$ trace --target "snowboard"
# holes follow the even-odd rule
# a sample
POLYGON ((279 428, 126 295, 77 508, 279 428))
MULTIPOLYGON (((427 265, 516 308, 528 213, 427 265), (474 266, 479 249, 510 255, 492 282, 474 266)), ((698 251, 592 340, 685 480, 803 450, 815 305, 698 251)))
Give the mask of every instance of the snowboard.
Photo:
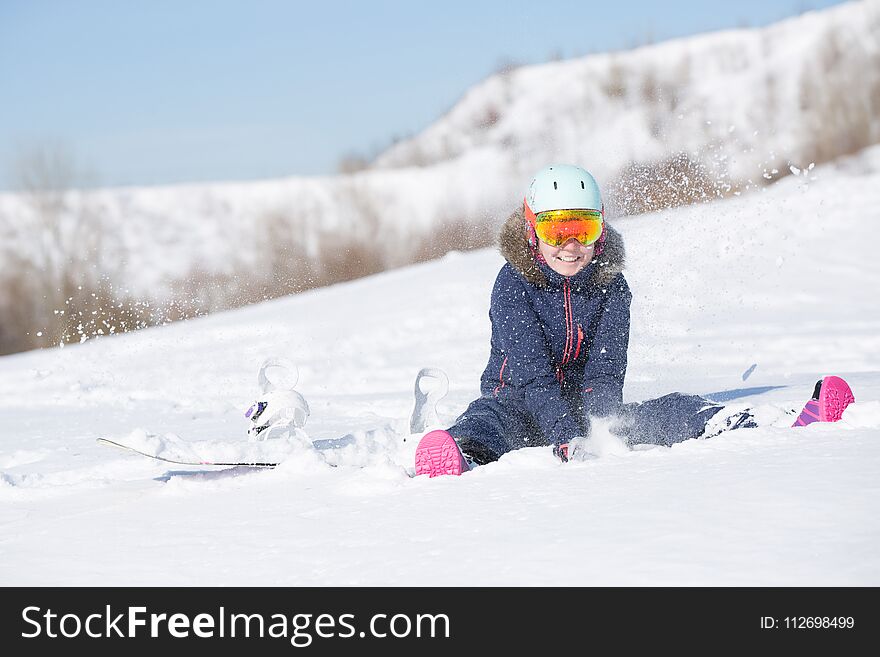
MULTIPOLYGON (((278 466, 281 460, 233 460, 204 458, 193 452, 185 442, 171 436, 162 437, 153 435, 144 435, 141 440, 131 439, 124 442, 120 439, 97 437, 97 443, 105 446, 112 447, 145 457, 171 464, 195 467, 217 466, 228 467, 271 468, 278 466), (164 449, 170 445, 171 450, 164 449), (145 450, 153 448, 153 452, 145 450)), ((437 404, 448 392, 448 377, 442 369, 426 367, 420 370, 415 378, 414 393, 415 400, 409 423, 411 433, 423 432, 429 425, 435 425, 438 421, 436 409, 437 404)), ((338 439, 313 441, 312 446, 319 450, 343 446, 352 437, 348 435, 338 439)), ((266 361, 260 370, 259 381, 261 389, 265 391, 268 386, 265 380, 265 370, 270 365, 277 365, 275 358, 266 361)), ((267 438, 262 442, 271 443, 273 439, 267 438)), ((333 467, 337 467, 332 463, 326 463, 333 467)))
POLYGON ((268 468, 276 467, 279 463, 271 462, 231 462, 204 460, 189 460, 169 458, 154 454, 151 454, 129 445, 126 445, 116 441, 104 438, 98 438, 96 443, 108 446, 113 447, 146 457, 172 464, 192 466, 222 466, 268 468))

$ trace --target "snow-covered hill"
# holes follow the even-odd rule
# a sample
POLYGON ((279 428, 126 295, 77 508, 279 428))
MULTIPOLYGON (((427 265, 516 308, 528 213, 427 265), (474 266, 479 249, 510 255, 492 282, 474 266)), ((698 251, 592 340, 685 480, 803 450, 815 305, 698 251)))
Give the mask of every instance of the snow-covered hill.
POLYGON ((549 161, 586 162, 602 181, 612 181, 628 163, 657 161, 679 151, 688 154, 731 182, 756 183, 788 175, 788 164, 802 166, 840 154, 853 147, 841 135, 856 132, 871 144, 880 140, 880 2, 852 2, 819 12, 809 12, 764 28, 724 31, 673 40, 631 50, 518 68, 492 76, 472 89, 444 116, 414 138, 397 144, 377 159, 378 167, 423 166, 450 160, 466 160, 501 152, 524 176, 549 161), (836 134, 840 143, 828 144, 836 134))
POLYGON ((633 402, 679 389, 758 408, 776 419, 764 426, 667 448, 629 450, 601 430, 594 436, 592 458, 562 465, 544 448, 525 449, 458 478, 410 478, 415 436, 407 436, 413 376, 425 364, 443 368, 451 375, 451 391, 439 408, 442 422, 450 422, 478 392, 478 378, 488 353, 488 297, 501 257, 492 250, 450 255, 444 259, 213 316, 67 347, 0 357, 0 582, 6 585, 782 585, 879 585, 880 572, 877 474, 880 466, 880 313, 874 294, 880 282, 880 261, 874 256, 880 208, 880 151, 872 149, 859 157, 790 177, 760 193, 615 222, 626 240, 634 300, 630 363, 624 397, 633 402), (314 451, 302 448, 275 470, 174 467, 97 445, 96 437, 124 438, 137 430, 176 435, 203 451, 232 455, 260 448, 242 443, 246 424, 243 414, 256 392, 257 365, 269 355, 292 359, 300 365, 299 389, 312 405, 307 431, 316 442, 353 434, 349 445, 326 456, 339 466, 330 468, 314 451), (800 408, 818 377, 834 372, 850 381, 857 399, 840 422, 792 430, 779 409, 800 408))
MULTIPOLYGON (((256 243, 270 232, 291 232, 305 244, 298 255, 308 251, 317 227, 361 235, 385 247, 384 262, 393 267, 410 261, 401 241, 443 221, 496 221, 520 200, 529 174, 552 161, 573 161, 590 169, 610 192, 614 178, 633 162, 647 164, 682 151, 705 172, 708 188, 698 194, 748 189, 788 174, 790 163, 800 168, 880 140, 880 2, 866 0, 806 14, 765 28, 714 33, 640 48, 521 68, 495 75, 472 88, 448 113, 411 140, 401 142, 380 157, 372 169, 350 175, 294 178, 247 183, 190 184, 155 188, 108 189, 67 197, 62 223, 98 227, 103 240, 96 267, 136 297, 165 297, 196 272, 246 273, 258 270, 265 255, 256 243)), ((0 193, 0 274, 44 245, 36 236, 45 232, 26 197, 0 193)), ((82 258, 87 246, 69 240, 58 260, 82 258)), ((643 192, 618 188, 616 195, 643 192)))

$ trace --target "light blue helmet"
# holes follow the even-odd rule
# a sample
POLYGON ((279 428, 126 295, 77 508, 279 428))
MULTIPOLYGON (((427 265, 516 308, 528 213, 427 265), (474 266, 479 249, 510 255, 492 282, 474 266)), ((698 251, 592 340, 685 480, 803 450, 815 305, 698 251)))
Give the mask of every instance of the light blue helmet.
POLYGON ((599 187, 592 175, 584 169, 575 165, 557 164, 548 166, 536 173, 531 182, 525 200, 527 205, 534 214, 548 210, 583 209, 603 211, 603 205, 599 187))
MULTIPOLYGON (((582 209, 600 211, 604 217, 604 206, 598 184, 592 175, 586 170, 578 166, 565 164, 554 164, 543 168, 534 175, 524 199, 524 211, 526 219, 526 229, 529 242, 532 246, 536 246, 536 238, 534 233, 535 215, 548 210, 565 210, 582 209)), ((602 235, 595 244, 595 256, 603 253, 607 230, 603 222, 602 235)))

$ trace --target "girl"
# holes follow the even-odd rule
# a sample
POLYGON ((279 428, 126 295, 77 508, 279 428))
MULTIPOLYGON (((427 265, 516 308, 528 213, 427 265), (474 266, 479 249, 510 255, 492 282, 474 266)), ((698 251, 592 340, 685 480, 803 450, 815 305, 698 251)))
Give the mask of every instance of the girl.
MULTIPOLYGON (((431 431, 422 438, 415 453, 416 474, 462 474, 471 463, 486 464, 514 449, 548 444, 564 463, 569 458, 569 445, 575 437, 588 437, 591 417, 614 417, 614 431, 630 444, 648 443, 668 446, 691 438, 711 436, 726 430, 757 426, 749 410, 727 415, 719 412, 725 407, 698 396, 675 393, 640 403, 622 404, 629 335, 631 293, 623 273, 625 258, 622 236, 604 222, 604 207, 597 183, 588 171, 573 165, 553 165, 540 170, 531 181, 521 210, 514 211, 502 228, 499 239, 501 253, 507 261, 499 272, 491 295, 490 318, 492 328, 490 357, 481 379, 481 397, 473 402, 448 430, 431 431)), ((801 425, 816 421, 837 421, 853 397, 848 385, 837 377, 824 377, 794 425, 801 425)))

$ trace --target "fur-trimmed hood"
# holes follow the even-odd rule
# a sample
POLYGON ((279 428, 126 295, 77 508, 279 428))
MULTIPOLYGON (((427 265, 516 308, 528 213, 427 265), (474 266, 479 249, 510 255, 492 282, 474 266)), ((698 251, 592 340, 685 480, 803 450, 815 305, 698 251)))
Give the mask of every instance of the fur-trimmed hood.
MULTIPOLYGON (((500 231, 498 241, 501 254, 527 281, 543 289, 550 285, 550 276, 558 276, 548 266, 537 261, 528 242, 525 229, 525 218, 523 208, 518 208, 506 220, 500 231)), ((625 251, 622 236, 606 222, 606 237, 603 253, 574 277, 588 274, 585 283, 588 287, 597 288, 607 286, 625 267, 625 251)))

